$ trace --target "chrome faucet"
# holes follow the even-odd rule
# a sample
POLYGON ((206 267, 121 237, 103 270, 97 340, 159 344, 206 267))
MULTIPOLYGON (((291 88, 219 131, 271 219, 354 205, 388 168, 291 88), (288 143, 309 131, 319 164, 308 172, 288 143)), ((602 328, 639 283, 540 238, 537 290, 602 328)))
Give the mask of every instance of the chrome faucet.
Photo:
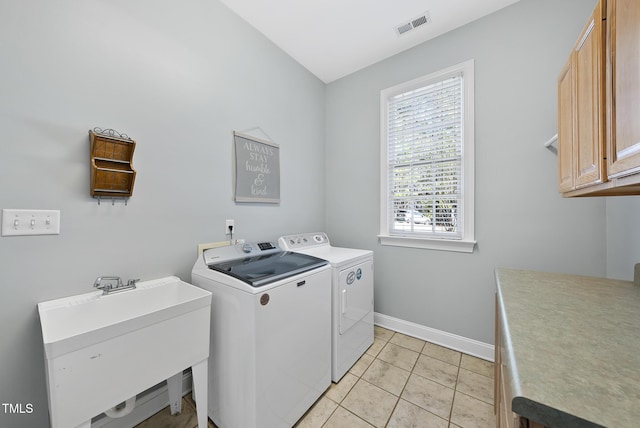
POLYGON ((96 279, 94 283, 94 287, 98 288, 103 290, 103 295, 127 290, 136 288, 136 284, 140 279, 130 279, 125 285, 122 281, 120 277, 114 276, 101 276, 96 279))

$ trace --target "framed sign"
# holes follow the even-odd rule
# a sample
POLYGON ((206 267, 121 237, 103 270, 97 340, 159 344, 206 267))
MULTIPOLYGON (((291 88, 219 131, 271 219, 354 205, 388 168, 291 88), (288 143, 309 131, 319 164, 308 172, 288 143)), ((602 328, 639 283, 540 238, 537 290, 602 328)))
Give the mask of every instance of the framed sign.
POLYGON ((236 164, 235 202, 280 203, 280 179, 279 146, 274 143, 246 134, 234 132, 234 137, 236 164))

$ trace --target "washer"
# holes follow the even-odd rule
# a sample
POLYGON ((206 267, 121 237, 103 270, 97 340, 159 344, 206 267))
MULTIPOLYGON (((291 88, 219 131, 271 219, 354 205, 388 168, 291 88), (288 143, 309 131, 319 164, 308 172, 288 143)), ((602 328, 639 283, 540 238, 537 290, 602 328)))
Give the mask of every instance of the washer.
POLYGON ((314 256, 329 261, 332 268, 332 380, 337 383, 373 343, 374 339, 373 310, 374 287, 373 252, 369 250, 354 249, 331 246, 326 233, 306 233, 302 234, 285 236, 278 239, 282 249, 314 256))
POLYGON ((208 414, 219 428, 258 428, 291 427, 321 395, 331 383, 331 270, 328 262, 309 255, 283 251, 274 243, 264 242, 208 249, 195 262, 192 272, 192 283, 212 293, 208 389, 209 387, 208 414))

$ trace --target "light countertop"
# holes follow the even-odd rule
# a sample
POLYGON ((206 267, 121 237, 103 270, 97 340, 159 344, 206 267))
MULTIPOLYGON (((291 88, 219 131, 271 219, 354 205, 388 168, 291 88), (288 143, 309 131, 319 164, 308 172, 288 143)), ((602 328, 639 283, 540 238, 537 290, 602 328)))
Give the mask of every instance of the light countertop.
POLYGON ((500 268, 496 272, 498 311, 502 325, 503 361, 511 378, 512 408, 514 412, 547 426, 572 427, 604 426, 611 427, 637 427, 640 423, 640 288, 628 281, 500 268))

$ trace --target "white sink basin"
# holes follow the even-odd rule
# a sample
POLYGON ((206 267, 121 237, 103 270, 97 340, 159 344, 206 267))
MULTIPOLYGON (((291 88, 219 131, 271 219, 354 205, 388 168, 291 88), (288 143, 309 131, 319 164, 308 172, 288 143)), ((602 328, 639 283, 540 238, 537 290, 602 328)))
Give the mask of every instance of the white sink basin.
POLYGON ((209 342, 211 293, 182 281, 178 277, 168 277, 150 281, 139 282, 136 289, 105 295, 100 291, 39 303, 38 308, 41 324, 45 354, 51 423, 53 427, 89 426, 91 418, 113 407, 152 386, 208 358, 209 342))
POLYGON ((167 277, 160 279, 138 283, 136 289, 105 295, 99 291, 43 302, 38 304, 46 355, 50 358, 112 338, 180 315, 211 304, 211 293, 205 290, 183 282, 178 277, 167 277))

